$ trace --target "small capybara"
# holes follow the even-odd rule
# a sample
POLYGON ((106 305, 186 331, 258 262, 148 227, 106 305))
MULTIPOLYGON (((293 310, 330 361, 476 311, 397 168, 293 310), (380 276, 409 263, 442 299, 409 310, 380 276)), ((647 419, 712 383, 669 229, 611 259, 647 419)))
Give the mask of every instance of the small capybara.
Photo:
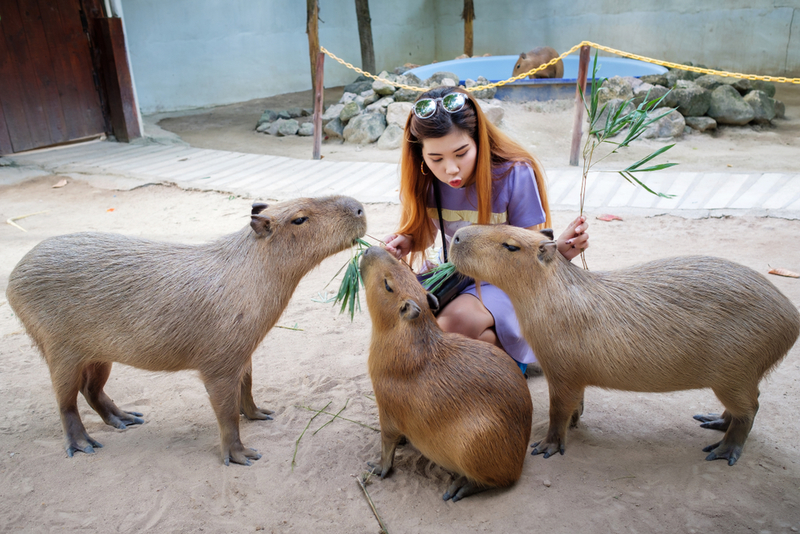
MULTIPOLYGON (((521 53, 515 64, 513 71, 512 76, 516 76, 529 71, 546 63, 560 55, 551 47, 543 46, 545 47, 538 47, 526 53, 521 53)), ((545 78, 563 78, 563 60, 558 60, 555 64, 548 67, 528 76, 530 79, 545 78)))
POLYGON ((223 461, 248 465, 261 455, 242 445, 239 432, 239 413, 251 419, 269 419, 270 411, 257 408, 252 398, 251 355, 283 312, 301 278, 326 257, 347 248, 367 230, 363 206, 353 198, 339 196, 314 199, 298 199, 270 206, 254 203, 249 227, 202 246, 152 241, 115 234, 81 233, 48 238, 32 249, 11 272, 7 290, 8 301, 47 361, 58 403, 69 457, 77 451, 89 453, 102 446, 88 435, 78 413, 77 398, 78 391, 107 424, 123 430, 128 425, 143 423, 140 413, 121 411, 103 390, 113 361, 152 371, 197 370, 206 387, 219 424, 223 461))
POLYGON ((508 355, 493 345, 440 330, 432 311, 439 307, 435 297, 426 293, 410 269, 379 247, 371 247, 364 253, 360 265, 364 282, 367 302, 373 326, 368 365, 379 412, 382 441, 381 459, 377 465, 371 464, 372 472, 384 478, 391 470, 396 446, 404 436, 428 459, 458 475, 442 498, 455 501, 484 489, 511 485, 520 477, 531 429, 532 405, 528 388, 520 369, 508 355))
POLYGON ((546 458, 565 449, 567 423, 579 420, 585 386, 644 392, 662 392, 710 387, 725 407, 723 415, 695 415, 705 428, 726 431, 721 441, 705 448, 707 460, 726 459, 732 466, 740 456, 758 408, 759 380, 785 356, 800 334, 800 314, 795 306, 763 276, 749 268, 720 258, 701 256, 669 258, 608 272, 588 272, 574 265, 557 252, 555 242, 540 233, 508 226, 470 226, 455 233, 450 258, 461 273, 493 283, 510 296, 524 334, 536 355, 550 386, 550 423, 546 438, 533 446, 533 454, 543 453, 546 458))

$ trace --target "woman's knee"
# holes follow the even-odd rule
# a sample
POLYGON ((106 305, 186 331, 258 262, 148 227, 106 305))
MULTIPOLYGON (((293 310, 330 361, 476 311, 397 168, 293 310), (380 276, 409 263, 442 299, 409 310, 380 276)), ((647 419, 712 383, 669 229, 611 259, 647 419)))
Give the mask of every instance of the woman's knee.
POLYGON ((461 295, 444 308, 438 317, 439 326, 446 332, 458 333, 477 340, 487 329, 493 326, 494 320, 491 314, 480 302, 471 295, 461 295))

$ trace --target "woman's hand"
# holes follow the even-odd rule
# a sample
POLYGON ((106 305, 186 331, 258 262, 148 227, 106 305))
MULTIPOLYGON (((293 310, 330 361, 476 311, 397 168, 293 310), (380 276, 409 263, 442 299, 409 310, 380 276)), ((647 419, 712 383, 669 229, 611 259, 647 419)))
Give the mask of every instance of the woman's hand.
POLYGON ((588 223, 585 216, 580 216, 574 220, 556 240, 558 249, 561 254, 570 261, 584 250, 589 247, 589 236, 587 232, 588 227, 588 223))
POLYGON ((410 252, 413 245, 413 239, 410 235, 402 234, 393 234, 386 236, 383 240, 385 244, 384 248, 397 259, 407 256, 410 252))

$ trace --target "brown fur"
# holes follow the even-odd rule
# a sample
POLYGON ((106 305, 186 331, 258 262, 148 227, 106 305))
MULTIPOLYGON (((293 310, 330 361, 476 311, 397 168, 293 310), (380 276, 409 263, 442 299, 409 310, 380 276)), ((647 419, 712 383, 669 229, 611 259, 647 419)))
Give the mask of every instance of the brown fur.
POLYGON ((210 243, 196 246, 145 240, 116 234, 83 233, 47 238, 28 253, 11 272, 7 290, 8 301, 43 354, 50 369, 70 457, 75 451, 92 452, 101 445, 88 436, 77 410, 78 391, 107 424, 120 428, 143 422, 138 413, 121 411, 103 391, 113 361, 152 371, 197 370, 206 387, 220 427, 223 460, 249 465, 259 454, 242 446, 239 434, 239 412, 250 418, 267 419, 270 411, 257 408, 252 398, 251 355, 282 313, 302 276, 325 258, 348 247, 367 230, 362 204, 346 196, 315 199, 299 199, 274 205, 254 204, 250 226, 210 243))
POLYGON ((528 388, 520 370, 509 356, 490 344, 443 332, 439 327, 430 308, 438 306, 435 297, 426 294, 409 268, 379 247, 372 247, 364 254, 361 265, 373 327, 368 365, 378 406, 382 437, 382 451, 380 463, 373 471, 385 478, 392 466, 395 448, 404 436, 426 457, 445 468, 460 475, 444 495, 445 500, 452 497, 454 501, 485 488, 508 486, 520 477, 531 427, 532 405, 528 388))
POLYGON ((758 383, 787 353, 800 333, 800 315, 794 305, 760 274, 744 266, 723 259, 699 256, 664 259, 610 272, 591 272, 578 268, 556 252, 554 242, 539 233, 506 226, 480 227, 472 226, 456 232, 450 256, 460 272, 493 283, 509 294, 526 338, 536 354, 550 387, 550 425, 546 438, 535 447, 534 454, 541 452, 547 457, 565 449, 567 423, 578 423, 585 386, 594 386, 632 391, 661 392, 710 387, 725 407, 722 416, 695 416, 706 427, 726 431, 721 442, 705 448, 709 459, 726 458, 731 466, 738 459, 758 409, 758 383))
MULTIPOLYGON (((546 47, 538 47, 526 53, 521 53, 517 61, 513 70, 512 77, 529 71, 558 57, 559 55, 553 48, 545 46, 546 47)), ((563 78, 563 61, 559 60, 554 64, 527 77, 531 79, 544 78, 563 78)))

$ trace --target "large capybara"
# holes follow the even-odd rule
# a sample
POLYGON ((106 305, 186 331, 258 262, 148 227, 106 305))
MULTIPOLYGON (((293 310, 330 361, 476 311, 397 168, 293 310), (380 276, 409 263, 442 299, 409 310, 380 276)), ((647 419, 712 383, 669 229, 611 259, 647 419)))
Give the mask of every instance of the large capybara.
POLYGON ((378 465, 369 464, 383 479, 391 470, 396 446, 404 436, 428 459, 459 475, 442 497, 455 501, 484 489, 510 485, 520 478, 531 429, 532 405, 528 388, 520 369, 508 355, 491 344, 442 331, 433 315, 438 303, 434 296, 426 293, 410 269, 379 247, 371 247, 364 254, 360 264, 365 287, 367 302, 373 326, 368 365, 379 412, 382 441, 381 459, 378 465))
MULTIPOLYGON (((560 55, 551 47, 543 46, 545 47, 538 47, 526 53, 521 53, 515 64, 513 71, 512 76, 516 76, 529 71, 546 63, 560 55)), ((548 67, 528 76, 529 79, 546 78, 563 78, 563 61, 559 59, 555 64, 548 67)))
POLYGON ((145 240, 116 234, 82 233, 47 238, 28 253, 11 272, 7 290, 8 301, 47 360, 61 416, 68 456, 79 450, 89 454, 102 445, 88 435, 78 413, 77 398, 78 391, 107 424, 120 429, 143 422, 140 413, 121 411, 103 390, 113 361, 152 371, 198 370, 206 388, 220 428, 223 461, 248 465, 261 455, 242 445, 239 433, 239 413, 251 419, 269 419, 270 411, 257 408, 252 398, 251 355, 282 313, 301 278, 325 258, 352 245, 367 230, 363 206, 353 198, 339 196, 314 199, 299 199, 272 205, 254 203, 249 226, 210 243, 196 246, 145 240))
POLYGON ((608 272, 588 272, 574 265, 557 252, 555 242, 540 233, 508 226, 470 226, 455 233, 450 258, 461 273, 493 283, 509 294, 525 336, 534 351, 548 381, 550 398, 550 423, 546 438, 534 446, 533 454, 544 453, 545 457, 564 452, 568 422, 578 422, 585 386, 644 392, 662 392, 710 387, 725 407, 723 415, 695 416, 707 428, 726 431, 721 441, 705 448, 707 460, 726 459, 732 466, 740 455, 758 409, 759 382, 787 353, 800 333, 800 314, 795 306, 763 276, 749 268, 720 258, 701 256, 669 258, 608 272))

